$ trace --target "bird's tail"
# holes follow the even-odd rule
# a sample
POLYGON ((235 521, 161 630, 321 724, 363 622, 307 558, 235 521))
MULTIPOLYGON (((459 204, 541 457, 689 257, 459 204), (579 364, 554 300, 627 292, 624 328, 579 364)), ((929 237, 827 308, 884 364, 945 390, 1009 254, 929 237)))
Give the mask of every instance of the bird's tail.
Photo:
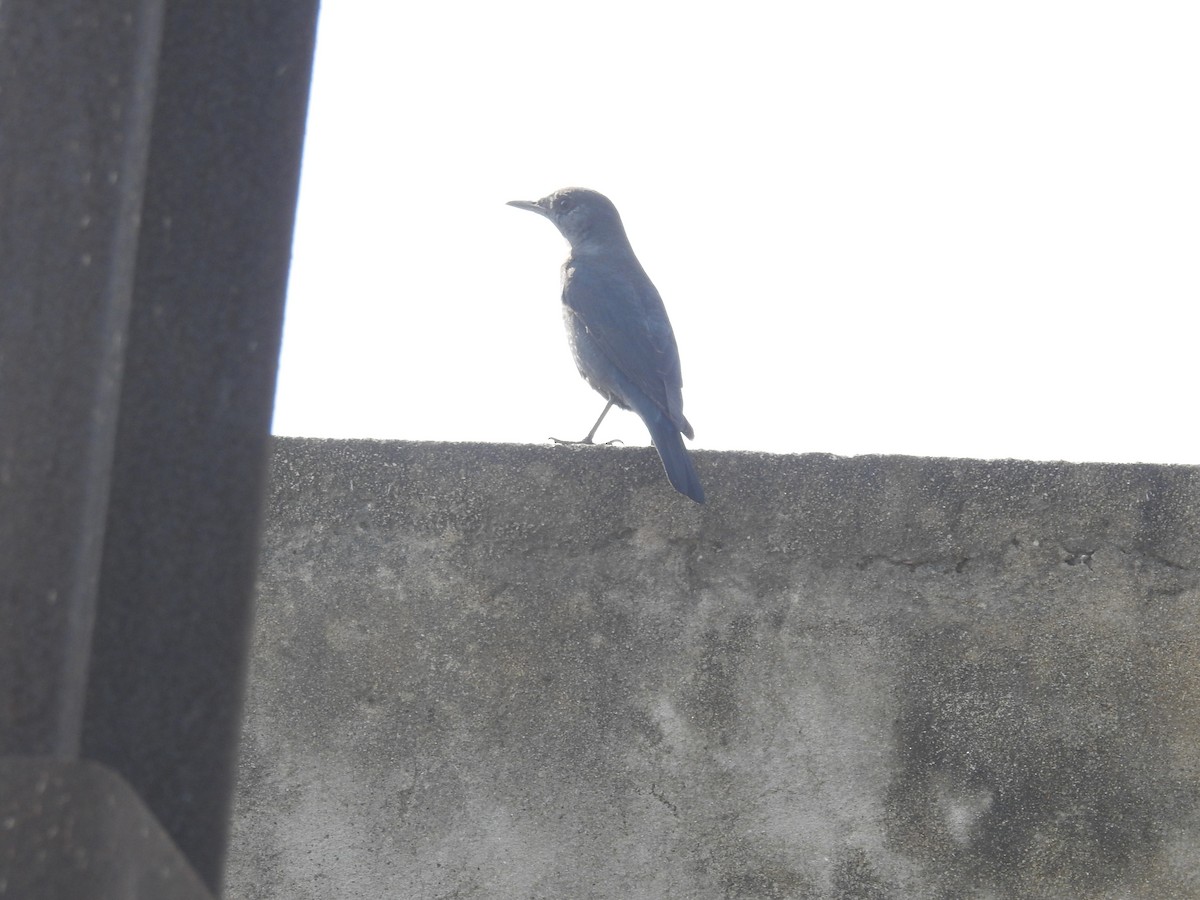
POLYGON ((670 482, 676 490, 700 504, 705 503, 705 495, 693 463, 678 428, 660 410, 654 410, 653 415, 645 417, 646 424, 670 482))

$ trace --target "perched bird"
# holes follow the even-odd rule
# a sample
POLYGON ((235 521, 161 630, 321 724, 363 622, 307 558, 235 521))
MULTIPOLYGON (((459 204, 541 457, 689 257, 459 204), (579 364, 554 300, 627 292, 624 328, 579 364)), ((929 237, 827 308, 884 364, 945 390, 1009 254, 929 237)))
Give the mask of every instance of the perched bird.
POLYGON ((510 201, 508 205, 538 213, 555 224, 572 249, 562 271, 563 314, 571 347, 580 374, 608 403, 583 443, 590 443, 606 414, 614 404, 639 415, 647 427, 673 488, 701 504, 706 498, 680 433, 692 439, 693 429, 683 414, 681 369, 675 338, 661 297, 634 255, 615 205, 601 193, 581 188, 565 188, 537 201, 510 201))

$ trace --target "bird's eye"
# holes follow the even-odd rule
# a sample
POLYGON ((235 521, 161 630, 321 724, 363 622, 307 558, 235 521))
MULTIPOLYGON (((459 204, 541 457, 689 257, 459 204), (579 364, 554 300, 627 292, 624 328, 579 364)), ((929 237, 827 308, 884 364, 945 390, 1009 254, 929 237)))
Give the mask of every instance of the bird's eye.
POLYGON ((575 206, 573 199, 569 197, 562 197, 557 200, 556 205, 559 211, 564 212, 568 212, 575 206))

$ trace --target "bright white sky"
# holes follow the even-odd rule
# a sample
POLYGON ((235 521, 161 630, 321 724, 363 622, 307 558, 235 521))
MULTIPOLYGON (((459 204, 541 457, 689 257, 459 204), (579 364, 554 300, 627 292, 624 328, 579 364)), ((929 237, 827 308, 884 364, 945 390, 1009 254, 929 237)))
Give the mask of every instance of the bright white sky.
MULTIPOLYGON (((504 205, 573 184, 601 190, 618 205, 635 249, 667 304, 682 354, 685 406, 699 448, 1200 463, 1197 353, 1200 319, 1200 2, 1021 2, 657 3, 394 3, 381 0, 327 0, 322 9, 274 429, 286 435, 523 442, 584 435, 604 405, 573 369, 561 322, 557 278, 568 248, 549 221, 504 205)), ((596 439, 649 443, 636 416, 613 410, 596 439)))

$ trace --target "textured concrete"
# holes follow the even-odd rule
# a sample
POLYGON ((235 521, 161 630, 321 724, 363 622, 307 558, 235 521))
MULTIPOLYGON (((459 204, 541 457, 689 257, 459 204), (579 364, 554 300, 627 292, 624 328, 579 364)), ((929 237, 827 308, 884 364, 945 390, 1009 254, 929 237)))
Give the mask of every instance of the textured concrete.
POLYGON ((276 449, 227 896, 250 898, 1171 898, 1200 897, 1200 583, 1200 472, 1197 468, 697 453, 710 504, 702 508, 672 492, 651 449, 280 441, 276 449))

